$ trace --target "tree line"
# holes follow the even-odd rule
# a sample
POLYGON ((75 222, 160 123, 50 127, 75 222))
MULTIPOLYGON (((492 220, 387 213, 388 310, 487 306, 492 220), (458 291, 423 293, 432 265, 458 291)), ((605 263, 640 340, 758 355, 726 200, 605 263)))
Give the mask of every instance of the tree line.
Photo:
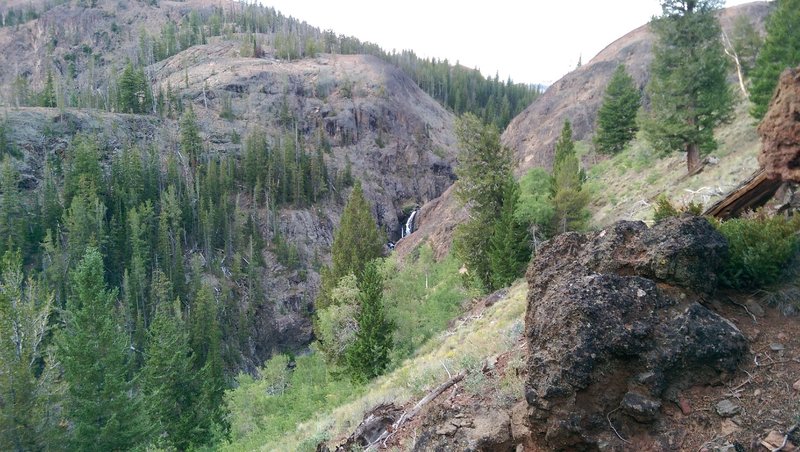
POLYGON ((174 152, 130 146, 112 155, 104 166, 104 151, 94 137, 77 135, 63 159, 49 155, 33 197, 21 187, 21 177, 13 151, 5 153, 0 170, 0 258, 0 330, 15 332, 0 339, 0 450, 104 448, 110 450, 149 445, 185 450, 224 440, 227 429, 223 395, 248 352, 254 309, 270 301, 263 284, 265 250, 274 253, 287 272, 297 271, 312 257, 300 255, 297 248, 281 237, 276 214, 281 206, 305 207, 322 202, 340 202, 335 193, 343 193, 352 179, 348 168, 328 168, 322 152, 306 152, 304 143, 291 137, 270 137, 256 129, 246 137, 241 158, 206 154, 193 111, 189 106, 180 120, 180 144, 174 152))
POLYGON ((26 75, 18 76, 12 88, 12 103, 21 106, 33 106, 93 108, 141 114, 155 113, 162 114, 165 102, 171 97, 174 103, 182 101, 170 86, 165 93, 153 88, 153 81, 145 68, 193 46, 207 43, 208 38, 218 36, 242 41, 240 55, 261 58, 266 47, 272 47, 277 58, 290 60, 315 56, 320 52, 344 54, 366 54, 376 56, 402 69, 429 95, 457 114, 471 112, 502 129, 540 94, 539 88, 493 77, 485 77, 478 71, 444 60, 419 58, 411 51, 387 52, 376 45, 326 30, 322 31, 296 19, 285 16, 271 8, 255 4, 233 3, 230 8, 213 7, 190 11, 177 21, 168 20, 156 36, 144 29, 138 30, 138 43, 120 65, 108 69, 106 79, 99 78, 98 67, 101 57, 91 46, 84 46, 80 51, 67 53, 63 58, 67 73, 55 72, 48 66, 46 86, 38 93, 31 91, 26 75), (77 81, 81 70, 87 80, 77 81))

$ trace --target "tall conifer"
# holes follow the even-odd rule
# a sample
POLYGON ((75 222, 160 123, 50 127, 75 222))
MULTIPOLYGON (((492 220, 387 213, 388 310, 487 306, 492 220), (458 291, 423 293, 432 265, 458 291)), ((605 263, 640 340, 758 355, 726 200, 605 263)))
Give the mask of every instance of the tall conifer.
POLYGON ((329 304, 330 292, 342 277, 352 273, 358 277, 363 271, 369 261, 382 256, 384 248, 384 238, 378 228, 368 203, 364 196, 361 184, 357 182, 344 209, 339 226, 335 233, 331 250, 332 264, 329 269, 324 271, 321 292, 317 304, 317 308, 323 308, 329 304))
POLYGON ((393 345, 392 334, 394 327, 391 321, 386 318, 383 305, 383 280, 376 261, 371 261, 365 265, 364 269, 358 281, 360 308, 357 318, 358 328, 355 340, 346 351, 346 360, 353 380, 362 382, 373 378, 383 373, 389 363, 389 354, 393 345))
POLYGON ((556 234, 568 231, 583 230, 587 225, 589 213, 586 207, 589 201, 588 193, 582 189, 583 179, 579 161, 576 154, 570 121, 565 121, 560 138, 556 144, 552 182, 553 189, 552 200, 554 211, 551 229, 556 234))
POLYGON ((651 67, 651 79, 647 89, 651 101, 650 110, 642 126, 646 136, 655 149, 662 153, 682 151, 687 153, 687 169, 690 174, 700 165, 700 156, 717 148, 713 133, 715 127, 729 119, 732 109, 732 94, 727 82, 728 64, 720 38, 721 34, 719 23, 714 13, 721 4, 721 0, 661 0, 663 15, 650 23, 657 37, 654 47, 654 57, 651 67))
POLYGON ((144 440, 147 432, 141 400, 128 377, 131 350, 122 329, 116 320, 116 292, 108 290, 104 281, 102 257, 96 248, 89 248, 72 274, 72 295, 68 298, 64 327, 58 338, 58 355, 64 366, 64 379, 68 386, 65 413, 72 425, 70 432, 69 445, 73 450, 117 450, 133 448, 144 440))
POLYGON ((614 154, 621 151, 635 136, 638 129, 636 120, 641 96, 632 77, 627 72, 624 65, 620 64, 615 71, 606 89, 603 104, 598 112, 597 127, 594 142, 599 152, 606 154, 614 154))

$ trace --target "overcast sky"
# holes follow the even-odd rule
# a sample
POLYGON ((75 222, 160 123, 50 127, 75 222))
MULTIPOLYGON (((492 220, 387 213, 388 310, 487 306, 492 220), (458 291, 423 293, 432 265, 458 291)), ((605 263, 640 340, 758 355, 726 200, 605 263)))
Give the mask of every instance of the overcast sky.
MULTIPOLYGON (((495 0, 486 2, 429 0, 259 0, 264 4, 315 26, 376 43, 387 51, 409 49, 423 57, 447 58, 451 63, 459 62, 466 66, 479 68, 484 74, 493 76, 497 71, 503 80, 509 76, 516 82, 550 84, 574 68, 580 57, 585 64, 607 45, 628 32, 648 22, 653 15, 660 13, 659 0, 495 0)), ((727 0, 727 6, 745 3, 749 0, 727 0)))

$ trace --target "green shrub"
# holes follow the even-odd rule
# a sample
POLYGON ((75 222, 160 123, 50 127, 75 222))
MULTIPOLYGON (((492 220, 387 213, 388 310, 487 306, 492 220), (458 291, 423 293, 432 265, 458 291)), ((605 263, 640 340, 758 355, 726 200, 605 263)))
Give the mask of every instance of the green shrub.
POLYGON ((698 216, 703 214, 703 205, 700 203, 690 202, 682 206, 678 207, 672 204, 669 199, 663 194, 656 198, 653 218, 656 223, 671 217, 676 217, 683 213, 689 213, 698 216))
POLYGON ((679 215, 679 211, 670 201, 665 195, 661 195, 655 200, 655 205, 653 218, 655 222, 659 222, 667 218, 675 217, 679 215))
POLYGON ((458 261, 453 256, 448 256, 439 261, 435 260, 430 245, 425 245, 419 249, 415 262, 402 263, 394 259, 388 259, 383 268, 386 284, 384 296, 388 316, 397 326, 394 335, 393 362, 398 363, 410 356, 425 342, 436 334, 447 328, 448 323, 462 311, 462 302, 470 296, 462 287, 458 261))
POLYGON ((729 258, 721 276, 723 285, 734 288, 759 288, 776 282, 781 275, 786 264, 798 249, 798 231, 800 231, 800 219, 790 220, 781 216, 774 217, 756 216, 751 218, 732 219, 719 224, 718 229, 727 238, 729 245, 729 258))
POLYGON ((296 358, 296 366, 293 371, 288 369, 289 358, 281 355, 275 356, 260 369, 257 378, 244 374, 238 375, 236 388, 226 392, 226 403, 230 411, 231 433, 233 444, 229 445, 228 450, 257 449, 257 445, 278 441, 296 428, 297 424, 308 420, 317 414, 326 412, 358 394, 358 387, 352 384, 349 379, 338 379, 334 377, 320 352, 296 358))

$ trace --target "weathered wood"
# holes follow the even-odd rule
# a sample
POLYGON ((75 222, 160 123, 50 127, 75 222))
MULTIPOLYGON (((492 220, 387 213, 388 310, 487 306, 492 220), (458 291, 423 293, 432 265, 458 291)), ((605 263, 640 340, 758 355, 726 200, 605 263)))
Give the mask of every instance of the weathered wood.
POLYGON ((367 450, 371 450, 382 444, 385 446, 387 441, 393 433, 397 431, 402 427, 404 423, 413 418, 427 404, 436 398, 452 386, 464 379, 466 372, 461 372, 448 380, 430 392, 412 408, 402 414, 398 420, 372 443, 368 446, 367 450))
POLYGON ((712 216, 719 219, 725 219, 738 217, 744 212, 748 210, 754 210, 763 205, 770 200, 782 183, 780 180, 770 179, 763 169, 759 169, 749 178, 743 182, 726 196, 708 208, 703 215, 712 216))

